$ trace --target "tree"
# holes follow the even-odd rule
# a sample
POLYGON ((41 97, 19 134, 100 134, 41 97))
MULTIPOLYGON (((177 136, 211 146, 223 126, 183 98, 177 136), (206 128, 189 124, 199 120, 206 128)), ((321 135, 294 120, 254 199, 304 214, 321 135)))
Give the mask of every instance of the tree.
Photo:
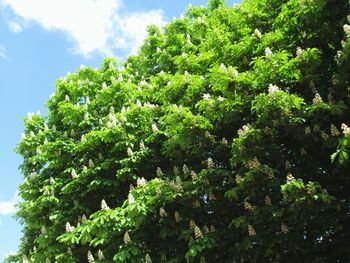
POLYGON ((57 81, 56 91, 47 103, 48 113, 44 116, 29 114, 25 119, 25 134, 16 149, 25 158, 21 167, 25 180, 20 187, 21 202, 17 214, 25 227, 18 255, 8 259, 14 262, 220 262, 349 262, 350 220, 349 174, 350 110, 349 70, 350 36, 350 4, 344 0, 248 0, 230 8, 221 0, 211 0, 207 7, 189 7, 184 18, 173 20, 161 30, 154 26, 149 27, 149 34, 137 56, 130 56, 119 67, 114 59, 106 58, 100 69, 84 68, 57 81))

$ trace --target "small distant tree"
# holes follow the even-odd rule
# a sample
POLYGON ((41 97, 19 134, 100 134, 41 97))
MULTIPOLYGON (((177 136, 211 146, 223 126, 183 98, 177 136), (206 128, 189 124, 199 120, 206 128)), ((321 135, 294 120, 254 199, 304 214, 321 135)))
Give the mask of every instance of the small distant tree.
POLYGON ((190 6, 184 17, 170 22, 161 30, 154 26, 149 27, 149 34, 137 56, 129 56, 123 64, 117 65, 114 59, 105 59, 100 69, 84 68, 57 81, 55 94, 48 100, 46 116, 30 114, 25 118, 25 133, 16 150, 24 159, 21 169, 25 179, 19 189, 21 198, 18 214, 24 228, 18 255, 8 258, 13 262, 286 262, 350 262, 350 176, 348 155, 350 140, 350 112, 349 67, 350 39, 349 2, 344 0, 248 0, 230 8, 221 0, 210 0, 207 7, 190 6))

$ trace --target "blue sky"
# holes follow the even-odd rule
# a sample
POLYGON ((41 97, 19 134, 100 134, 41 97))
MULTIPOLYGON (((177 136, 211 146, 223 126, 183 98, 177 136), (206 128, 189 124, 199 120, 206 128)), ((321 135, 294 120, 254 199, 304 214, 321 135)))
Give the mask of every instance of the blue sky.
MULTIPOLYGON (((22 176, 18 170, 22 158, 15 154, 13 150, 20 138, 23 128, 22 117, 29 112, 45 111, 44 104, 54 91, 54 83, 56 79, 78 69, 81 64, 98 68, 105 56, 124 57, 128 54, 137 52, 137 48, 144 38, 146 25, 153 23, 161 26, 174 17, 179 17, 189 4, 196 5, 206 5, 207 0, 174 0, 170 1, 158 0, 13 0, 0 0, 0 153, 0 263, 8 253, 16 251, 21 234, 21 226, 13 217, 17 189, 22 180, 22 176)), ((231 6, 235 0, 231 0, 226 3, 231 6)))

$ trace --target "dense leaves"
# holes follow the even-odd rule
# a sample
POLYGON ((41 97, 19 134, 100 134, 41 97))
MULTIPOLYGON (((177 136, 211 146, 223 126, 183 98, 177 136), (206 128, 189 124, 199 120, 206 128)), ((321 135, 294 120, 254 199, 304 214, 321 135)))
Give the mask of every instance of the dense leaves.
POLYGON ((29 114, 25 120, 25 134, 16 149, 25 158, 21 168, 25 179, 20 188, 21 201, 18 214, 24 225, 24 231, 18 254, 8 259, 13 262, 289 262, 350 262, 350 224, 349 171, 350 117, 349 62, 350 47, 349 2, 344 0, 247 0, 239 5, 229 7, 221 0, 210 0, 207 7, 189 7, 184 17, 170 22, 165 28, 149 27, 149 35, 137 55, 128 57, 125 63, 118 65, 114 59, 106 59, 99 70, 85 67, 57 81, 56 91, 47 103, 48 113, 44 116, 29 114))

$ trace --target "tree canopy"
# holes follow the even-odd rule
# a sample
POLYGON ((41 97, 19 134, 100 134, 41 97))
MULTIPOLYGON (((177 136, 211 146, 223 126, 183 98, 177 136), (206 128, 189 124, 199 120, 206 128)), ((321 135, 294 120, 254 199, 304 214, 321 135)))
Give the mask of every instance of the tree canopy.
POLYGON ((107 57, 99 69, 82 67, 75 72, 57 80, 55 92, 47 103, 48 112, 44 116, 29 114, 25 119, 25 131, 16 151, 25 158, 20 168, 25 178, 19 189, 21 199, 17 215, 25 227, 18 254, 8 258, 12 262, 245 262, 350 262, 350 179, 349 175, 350 113, 349 62, 350 46, 350 5, 346 0, 246 0, 239 5, 227 6, 223 0, 210 0, 206 7, 190 6, 183 17, 174 20, 161 29, 150 25, 149 33, 137 55, 131 55, 121 64, 107 57))

